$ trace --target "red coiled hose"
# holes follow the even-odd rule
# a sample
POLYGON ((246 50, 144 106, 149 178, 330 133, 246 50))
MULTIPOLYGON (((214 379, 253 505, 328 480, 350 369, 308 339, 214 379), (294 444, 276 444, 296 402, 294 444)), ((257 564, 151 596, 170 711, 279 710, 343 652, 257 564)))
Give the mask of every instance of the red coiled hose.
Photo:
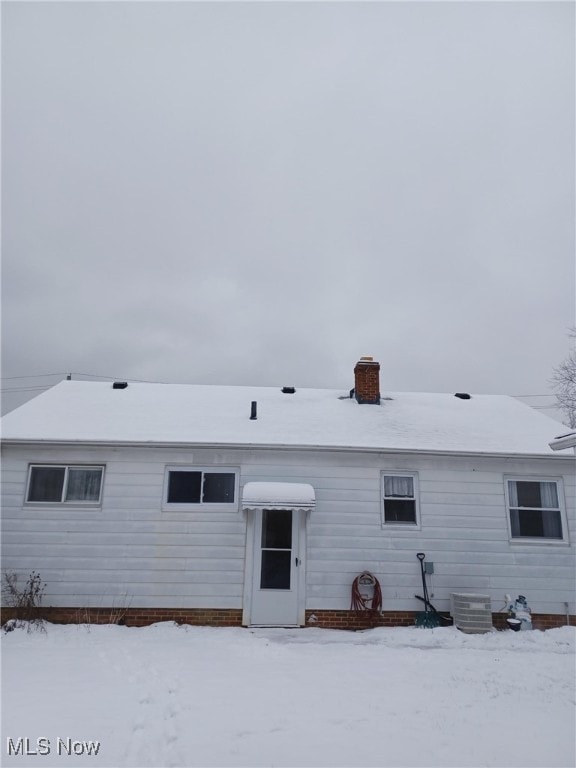
POLYGON ((371 572, 365 571, 355 578, 352 585, 351 600, 351 609, 358 613, 367 611, 372 615, 380 613, 382 606, 382 596, 380 584, 377 578, 371 572), (361 579, 370 580, 370 586, 373 586, 373 594, 372 598, 363 597, 360 591, 361 579))

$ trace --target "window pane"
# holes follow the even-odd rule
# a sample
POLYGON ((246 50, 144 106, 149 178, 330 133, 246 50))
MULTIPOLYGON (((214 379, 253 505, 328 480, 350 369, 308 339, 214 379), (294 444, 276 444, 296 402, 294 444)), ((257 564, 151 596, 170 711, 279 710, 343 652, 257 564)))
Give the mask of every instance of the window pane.
POLYGON ((262 521, 262 548, 281 549, 291 549, 292 543, 292 512, 289 510, 264 510, 262 521))
POLYGON ((528 507, 539 508, 542 506, 541 501, 540 482, 526 481, 520 481, 516 483, 518 504, 519 507, 528 507))
POLYGON ((66 495, 66 501, 91 501, 98 502, 100 498, 100 493, 102 473, 102 469, 86 468, 70 468, 68 474, 68 481, 66 495))
POLYGON ((542 512, 539 510, 520 510, 519 518, 520 522, 520 536, 533 537, 544 537, 544 530, 542 516, 542 512))
POLYGON ((168 503, 200 503, 200 497, 202 473, 199 471, 169 471, 168 495, 167 499, 168 503))
POLYGON ((553 538, 562 539, 562 529, 560 512, 556 510, 544 511, 533 509, 524 510, 510 509, 512 537, 519 537, 553 538))
POLYGON ((45 502, 62 502, 62 497, 65 471, 65 467, 32 467, 30 481, 28 496, 28 501, 45 502))
POLYGON ((540 508, 559 508, 558 499, 557 486, 556 482, 550 481, 537 482, 533 481, 517 481, 510 484, 515 487, 511 489, 510 498, 510 502, 512 506, 540 508))
POLYGON ((384 493, 385 497, 414 497, 413 482, 413 477, 397 476, 385 476, 384 481, 385 486, 384 493))
POLYGON ((290 589, 291 551, 263 550, 262 554, 260 589, 290 589))
POLYGON ((416 523, 416 512, 414 500, 386 499, 384 503, 385 517, 385 522, 388 523, 396 522, 401 523, 416 523))
POLYGON ((235 476, 234 473, 214 473, 204 472, 203 498, 203 502, 208 503, 234 503, 235 476))

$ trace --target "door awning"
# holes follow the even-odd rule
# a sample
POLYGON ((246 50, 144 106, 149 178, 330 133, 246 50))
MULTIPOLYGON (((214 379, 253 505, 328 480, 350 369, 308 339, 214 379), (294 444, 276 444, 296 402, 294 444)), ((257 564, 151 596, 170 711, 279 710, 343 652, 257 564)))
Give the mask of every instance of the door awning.
POLYGON ((243 488, 242 503, 242 510, 269 509, 285 509, 312 511, 315 506, 315 492, 313 486, 309 484, 274 482, 247 482, 243 488))
POLYGON ((566 448, 576 448, 576 432, 571 432, 557 437, 551 442, 549 444, 550 448, 555 451, 562 450, 566 448))

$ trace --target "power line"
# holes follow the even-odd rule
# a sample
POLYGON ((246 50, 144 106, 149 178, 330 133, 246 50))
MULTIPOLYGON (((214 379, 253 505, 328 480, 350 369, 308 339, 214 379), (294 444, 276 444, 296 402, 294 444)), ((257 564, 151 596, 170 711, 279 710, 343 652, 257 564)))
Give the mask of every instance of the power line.
MULTIPOLYGON (((137 383, 146 383, 169 384, 173 382, 153 380, 145 380, 122 376, 112 376, 82 372, 69 371, 65 372, 59 372, 16 376, 0 377, 1 381, 39 378, 55 376, 81 376, 90 378, 116 380, 126 380, 137 383)), ((537 394, 509 395, 515 398, 555 398, 556 396, 552 393, 541 393, 537 394)), ((35 389, 46 389, 53 385, 48 385, 45 387, 28 387, 0 390, 5 392, 14 391, 29 391, 35 389)), ((534 408, 548 408, 556 406, 530 406, 534 408)))
POLYGON ((528 406, 535 410, 543 410, 560 409, 560 406, 556 404, 551 404, 553 405, 543 406, 528 406))
POLYGON ((140 383, 155 383, 168 384, 174 382, 169 382, 154 380, 146 380, 138 379, 130 377, 116 376, 107 376, 99 374, 84 373, 76 372, 71 372, 71 375, 76 376, 84 376, 93 378, 97 378, 115 380, 126 380, 131 382, 140 383))
POLYGON ((14 380, 19 379, 40 378, 52 376, 69 376, 67 375, 85 376, 97 378, 107 378, 112 379, 117 377, 106 376, 94 374, 83 373, 66 371, 67 372, 47 373, 43 374, 27 375, 17 376, 1 377, 1 380, 14 380))
POLYGON ((110 376, 99 374, 76 372, 72 371, 69 375, 76 376, 82 376, 92 378, 104 379, 117 380, 122 379, 132 381, 140 381, 135 379, 131 379, 128 377, 110 376))
POLYGON ((27 379, 28 378, 39 378, 53 376, 63 376, 68 374, 59 372, 57 373, 50 373, 30 375, 16 376, 0 377, 2 381, 3 380, 27 379))
POLYGON ((542 394, 522 395, 511 395, 512 397, 521 398, 542 397, 554 397, 556 396, 552 393, 548 394, 542 394))
MULTIPOLYGON (((52 376, 79 376, 98 379, 119 380, 126 380, 137 383, 159 383, 166 384, 171 382, 169 382, 154 380, 145 380, 122 376, 112 376, 106 375, 72 371, 66 371, 68 372, 63 372, 40 374, 4 377, 0 377, 0 380, 4 381, 40 378, 52 376)), ((48 387, 53 385, 47 385, 48 387)))

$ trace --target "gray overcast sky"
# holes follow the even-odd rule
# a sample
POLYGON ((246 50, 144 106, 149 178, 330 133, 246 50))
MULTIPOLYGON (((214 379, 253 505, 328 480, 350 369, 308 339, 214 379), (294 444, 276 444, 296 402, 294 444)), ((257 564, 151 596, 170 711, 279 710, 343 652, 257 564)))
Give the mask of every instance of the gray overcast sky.
POLYGON ((351 388, 354 361, 369 353, 382 363, 382 390, 447 391, 522 394, 548 393, 551 370, 568 352, 567 328, 575 322, 574 2, 169 3, 5 2, 2 7, 3 297, 3 410, 11 409, 39 390, 7 391, 54 384, 59 378, 8 378, 65 371, 171 382, 283 385, 351 388))

